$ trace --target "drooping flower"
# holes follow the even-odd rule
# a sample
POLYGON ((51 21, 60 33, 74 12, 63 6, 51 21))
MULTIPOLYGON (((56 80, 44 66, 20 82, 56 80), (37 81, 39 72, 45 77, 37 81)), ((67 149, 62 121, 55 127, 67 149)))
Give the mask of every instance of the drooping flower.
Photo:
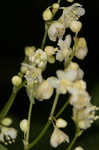
POLYGON ((61 144, 65 142, 69 143, 69 136, 59 129, 55 127, 50 139, 50 143, 52 147, 56 148, 57 147, 61 144))

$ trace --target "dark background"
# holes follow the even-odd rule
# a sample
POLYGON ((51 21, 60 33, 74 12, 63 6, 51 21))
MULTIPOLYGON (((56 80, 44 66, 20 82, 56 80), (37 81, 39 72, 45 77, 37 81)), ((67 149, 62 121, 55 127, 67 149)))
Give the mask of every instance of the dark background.
MULTIPOLYGON (((44 9, 48 6, 54 2, 50 0, 33 0, 32 2, 30 1, 22 3, 17 1, 9 2, 5 2, 1 4, 0 13, 0 109, 4 104, 10 95, 11 91, 11 85, 10 78, 18 72, 20 65, 24 57, 24 47, 31 45, 36 45, 36 47, 40 47, 41 41, 44 31, 44 23, 42 20, 42 13, 44 9)), ((99 73, 99 69, 98 65, 99 63, 98 58, 99 60, 98 51, 98 46, 99 38, 98 40, 99 24, 98 20, 99 18, 99 1, 87 1, 79 0, 84 6, 86 9, 86 15, 81 19, 84 25, 80 36, 85 36, 87 40, 88 44, 89 52, 87 56, 83 62, 79 61, 81 68, 85 71, 85 75, 84 79, 88 82, 88 90, 92 98, 92 103, 93 103, 99 106, 99 77, 98 79, 99 73)), ((33 138, 38 134, 43 127, 46 121, 51 108, 50 102, 44 102, 40 103, 36 102, 37 103, 34 107, 33 112, 33 119, 32 131, 31 133, 33 138)), ((98 120, 95 124, 82 135, 77 144, 81 143, 83 147, 87 150, 99 150, 99 145, 98 141, 99 137, 99 124, 98 120)), ((18 129, 18 121, 21 119, 26 118, 26 114, 28 110, 29 103, 25 93, 24 88, 18 95, 13 106, 9 114, 10 115, 14 114, 14 122, 18 129)), ((40 149, 53 150, 49 145, 49 131, 48 136, 46 135, 44 139, 35 147, 35 150, 42 150, 40 149)), ((17 144, 21 143, 18 139, 16 146, 16 150, 23 149, 17 144)), ((66 145, 63 145, 59 148, 65 149, 66 145)), ((54 71, 54 69, 49 67, 50 72, 54 71)), ((13 145, 8 148, 13 150, 13 145)), ((70 130, 71 134, 73 132, 70 130)), ((64 112, 64 116, 66 115, 64 112)))

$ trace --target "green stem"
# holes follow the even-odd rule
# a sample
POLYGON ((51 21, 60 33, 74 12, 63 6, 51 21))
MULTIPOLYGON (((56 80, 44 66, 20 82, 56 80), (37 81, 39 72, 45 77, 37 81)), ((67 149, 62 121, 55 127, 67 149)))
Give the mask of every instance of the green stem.
POLYGON ((58 118, 62 113, 68 105, 69 103, 69 99, 68 99, 63 106, 56 115, 55 118, 58 118))
MULTIPOLYGON (((51 121, 47 121, 47 122, 43 129, 33 142, 28 145, 28 149, 29 149, 35 146, 41 139, 45 134, 51 124, 51 121)), ((56 118, 60 116, 67 106, 68 106, 69 102, 67 104, 67 100, 61 109, 61 111, 60 111, 56 114, 56 118)), ((55 103, 55 100, 54 101, 55 103)), ((68 99, 68 101, 69 101, 69 100, 68 99)), ((54 105, 54 104, 53 103, 53 105, 54 105)))
POLYGON ((55 99, 51 110, 50 117, 53 117, 56 107, 59 97, 59 95, 60 94, 56 93, 55 99))
POLYGON ((79 136, 80 130, 76 124, 75 123, 76 127, 76 132, 74 137, 72 141, 66 150, 71 150, 72 148, 79 136))
MULTIPOLYGON (((41 49, 43 49, 45 44, 48 32, 49 26, 51 26, 46 23, 45 26, 45 31, 44 35, 41 46, 41 49)), ((52 22, 55 15, 55 13, 50 21, 50 25, 51 23, 52 22)), ((60 4, 60 0, 58 0, 59 5, 60 4)))
POLYGON ((59 5, 60 3, 60 1, 62 0, 58 0, 59 5))
POLYGON ((43 129, 40 133, 38 137, 30 144, 28 145, 28 149, 29 149, 35 146, 45 134, 51 124, 51 123, 52 122, 48 121, 43 129))
POLYGON ((33 103, 31 99, 30 103, 28 115, 28 127, 26 135, 25 148, 27 150, 28 150, 29 139, 30 127, 31 117, 32 113, 33 103))
POLYGON ((20 86, 16 87, 13 87, 13 89, 11 95, 8 100, 3 109, 1 110, 0 115, 0 121, 6 116, 9 111, 11 107, 18 92, 25 84, 25 82, 23 82, 20 86))
POLYGON ((76 52, 77 42, 79 41, 76 40, 77 36, 77 34, 75 37, 73 49, 71 56, 70 56, 65 65, 65 68, 68 67, 68 66, 74 57, 76 52))
POLYGON ((46 41, 48 30, 48 26, 45 30, 44 36, 42 41, 41 48, 42 49, 43 49, 46 41))

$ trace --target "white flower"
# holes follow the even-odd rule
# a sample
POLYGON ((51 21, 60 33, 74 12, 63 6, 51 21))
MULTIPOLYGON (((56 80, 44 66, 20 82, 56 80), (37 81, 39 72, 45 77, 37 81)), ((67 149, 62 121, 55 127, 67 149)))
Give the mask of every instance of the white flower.
POLYGON ((12 144, 13 141, 14 143, 15 138, 16 140, 17 134, 17 130, 11 127, 7 127, 11 125, 12 121, 10 118, 6 118, 2 120, 2 125, 0 125, 0 142, 6 143, 9 144, 7 143, 12 144))
POLYGON ((45 99, 45 100, 50 98, 52 96, 53 92, 53 87, 49 84, 47 80, 44 80, 39 86, 36 92, 36 95, 37 99, 41 101, 45 99))
POLYGON ((68 68, 65 69, 65 73, 66 72, 68 71, 69 73, 71 78, 73 78, 74 77, 75 80, 81 80, 83 78, 84 74, 85 73, 81 70, 83 69, 80 69, 78 64, 73 62, 71 62, 68 67, 68 68), (72 76, 73 76, 73 77, 72 77, 72 76))
POLYGON ((73 82, 71 86, 68 88, 70 89, 68 89, 71 94, 76 95, 80 92, 81 92, 86 90, 86 82, 82 80, 76 80, 78 81, 73 82))
POLYGON ((3 129, 2 127, 2 132, 6 137, 10 137, 12 140, 16 139, 17 135, 17 130, 13 128, 9 128, 3 129))
POLYGON ((99 119, 99 116, 96 116, 95 114, 96 110, 99 110, 99 108, 97 108, 97 107, 92 105, 92 104, 89 103, 89 104, 82 108, 79 108, 73 107, 73 119, 78 123, 79 127, 79 128, 84 129, 85 129, 89 128, 94 121, 98 119, 99 119))
POLYGON ((65 32, 65 30, 64 25, 56 21, 57 22, 52 23, 49 28, 48 31, 48 35, 50 40, 52 41, 56 41, 58 37, 59 38, 62 38, 65 32))
POLYGON ((91 98, 87 92, 82 90, 76 89, 75 88, 73 92, 73 89, 71 93, 72 93, 70 100, 70 104, 72 104, 75 108, 80 109, 85 107, 90 104, 90 102, 91 98))
POLYGON ((45 47, 45 51, 47 55, 47 56, 51 56, 55 54, 57 50, 57 48, 55 48, 52 46, 47 46, 45 47))
POLYGON ((65 142, 69 143, 69 139, 68 135, 67 135, 62 131, 59 129, 55 127, 50 139, 50 143, 52 147, 56 148, 57 147, 61 144, 65 142))
POLYGON ((59 48, 60 48, 56 54, 56 60, 60 61, 64 61, 63 60, 68 58, 71 53, 71 47, 70 49, 71 41, 71 37, 72 36, 68 35, 66 36, 64 41, 61 39, 58 40, 58 44, 59 48))
MULTIPOLYGON (((64 71, 60 70, 59 70, 56 72, 58 79, 54 77, 52 77, 48 78, 48 82, 50 83, 52 87, 57 89, 57 92, 62 94, 66 94, 67 91, 71 93, 72 85, 73 82, 77 80, 78 80, 79 67, 78 64, 71 62, 69 66, 64 71)), ((80 80, 80 76, 79 74, 79 78, 80 80)))
MULTIPOLYGON (((41 83, 42 81, 41 69, 33 67, 33 66, 31 67, 31 66, 28 66, 26 65, 27 67, 30 67, 28 70, 25 75, 26 80, 27 80, 27 85, 32 85, 36 83, 41 83)), ((24 64, 25 65, 25 64, 24 64)))
POLYGON ((65 119, 60 118, 56 120, 56 127, 59 128, 65 128, 67 125, 67 121, 63 120, 65 119))
POLYGON ((88 52, 87 44, 85 38, 79 38, 77 46, 77 49, 75 55, 77 58, 83 60, 87 54, 88 52))
POLYGON ((54 77, 50 77, 47 79, 49 83, 52 87, 57 89, 57 92, 62 94, 66 94, 67 90, 68 92, 68 87, 70 87, 72 83, 76 78, 77 73, 76 72, 76 71, 67 70, 67 71, 58 70, 56 73, 58 78, 58 79, 54 77))
POLYGON ((29 57, 30 62, 32 63, 37 67, 41 69, 44 69, 47 63, 47 57, 46 52, 42 51, 44 50, 39 49, 37 50, 36 50, 35 54, 29 57))
POLYGON ((61 17, 59 19, 59 23, 60 21, 63 25, 64 23, 65 28, 67 28, 71 26, 69 25, 73 22, 72 21, 78 20, 81 15, 82 17, 85 13, 85 9, 81 7, 83 6, 78 3, 75 3, 71 6, 63 8, 63 13, 61 17))

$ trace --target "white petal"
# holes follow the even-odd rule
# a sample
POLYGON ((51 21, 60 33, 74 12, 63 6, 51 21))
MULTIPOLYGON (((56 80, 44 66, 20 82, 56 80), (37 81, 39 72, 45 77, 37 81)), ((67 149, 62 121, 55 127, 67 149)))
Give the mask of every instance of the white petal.
POLYGON ((61 50, 59 50, 56 54, 56 60, 57 60, 61 62, 64 60, 64 56, 61 50))
POLYGON ((65 78, 70 81, 74 81, 76 79, 77 75, 77 71, 73 70, 68 70, 70 71, 65 72, 65 78))
POLYGON ((65 41, 64 42, 66 43, 66 47, 70 48, 71 42, 71 35, 70 34, 65 37, 65 41))
POLYGON ((57 76, 60 80, 65 79, 65 72, 61 70, 57 70, 56 75, 57 73, 57 76))
POLYGON ((47 80, 49 83, 53 88, 57 88, 59 85, 59 80, 55 77, 49 77, 47 80))
POLYGON ((17 135, 17 130, 13 128, 9 128, 4 134, 5 136, 9 136, 11 139, 16 139, 17 135))

